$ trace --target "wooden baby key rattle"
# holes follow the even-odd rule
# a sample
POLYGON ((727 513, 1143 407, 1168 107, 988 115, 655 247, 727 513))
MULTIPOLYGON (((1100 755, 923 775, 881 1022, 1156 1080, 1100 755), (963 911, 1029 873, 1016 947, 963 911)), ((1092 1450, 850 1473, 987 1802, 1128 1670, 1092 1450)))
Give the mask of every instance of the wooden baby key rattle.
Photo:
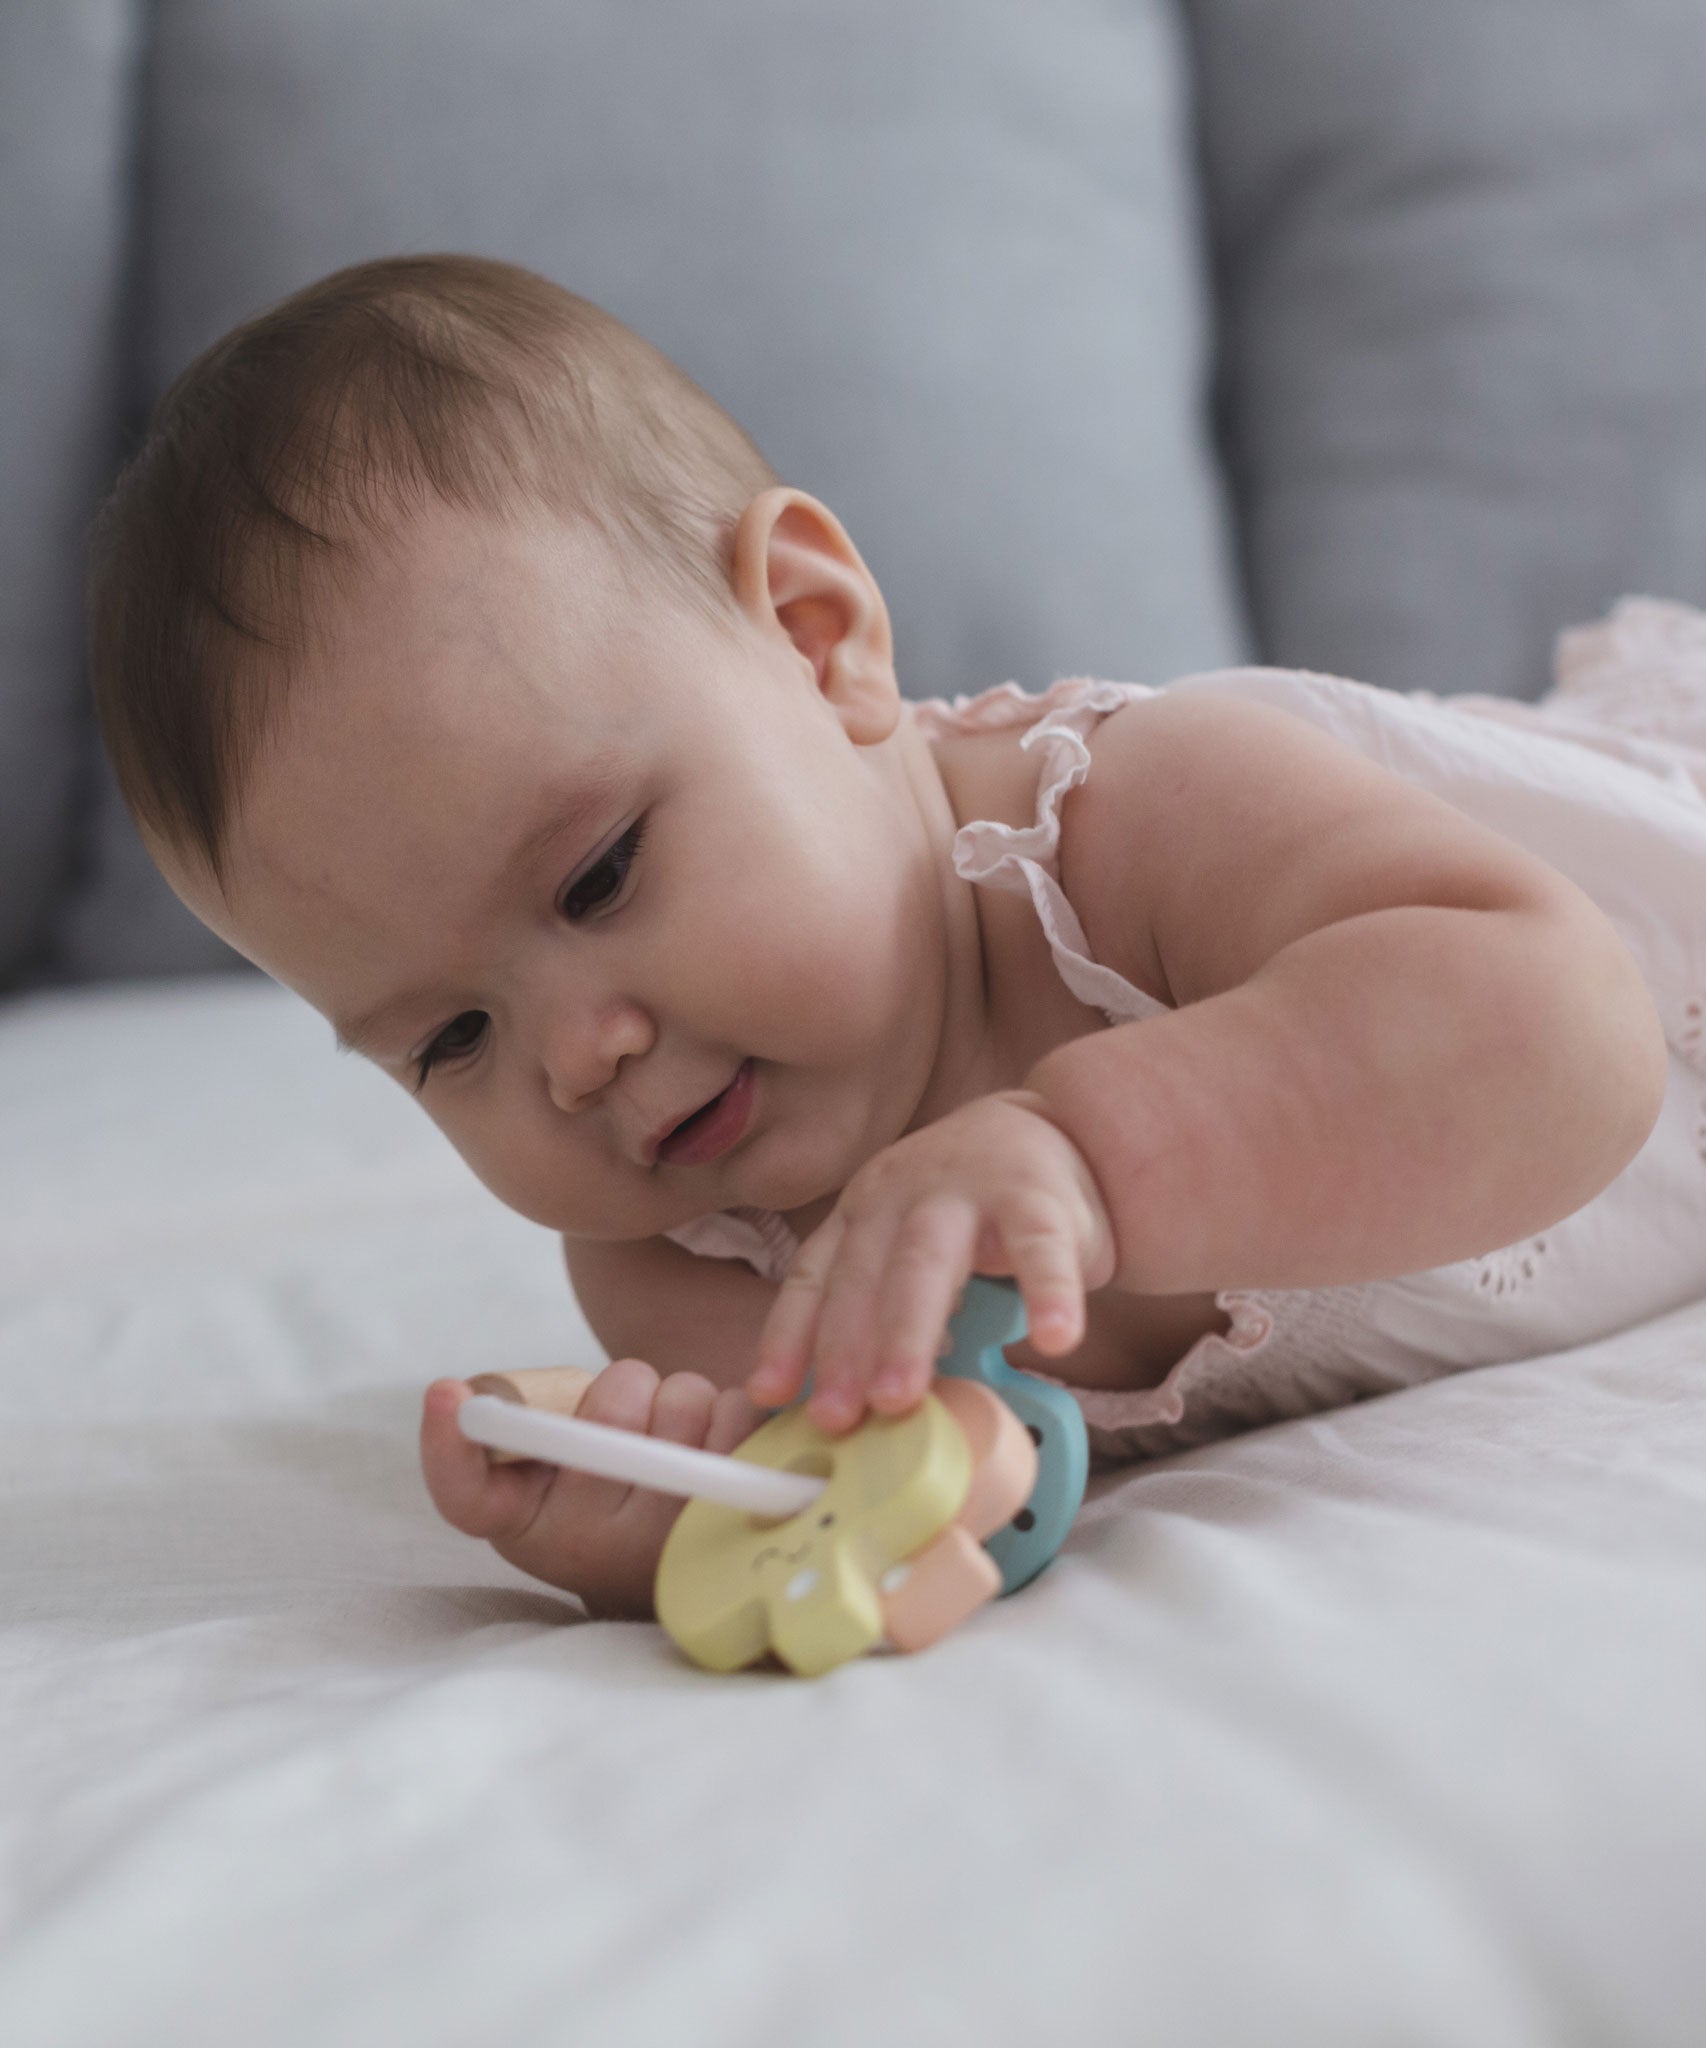
POLYGON ((951 1347, 930 1395, 907 1417, 872 1417, 845 1438, 828 1437, 795 1405, 771 1418, 729 1458, 580 1420, 572 1415, 592 1376, 565 1367, 548 1373, 480 1376, 458 1414, 464 1435, 502 1455, 534 1457, 690 1497, 661 1553, 654 1595, 659 1621, 688 1656, 711 1670, 737 1670, 771 1652, 796 1673, 818 1675, 880 1643, 911 1652, 937 1640, 989 1599, 1033 1578, 1063 1542, 1082 1496, 1088 1461, 1082 1416, 1069 1395, 1008 1367, 1000 1348, 1023 1332, 1023 1306, 1012 1284, 973 1276, 953 1322, 951 1347))

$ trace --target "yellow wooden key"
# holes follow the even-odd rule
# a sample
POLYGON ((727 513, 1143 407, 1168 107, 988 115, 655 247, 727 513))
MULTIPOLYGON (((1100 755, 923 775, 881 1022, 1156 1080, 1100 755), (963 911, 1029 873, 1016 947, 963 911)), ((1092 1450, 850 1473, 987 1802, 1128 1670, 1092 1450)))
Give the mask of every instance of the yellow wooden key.
POLYGON ((771 1652, 801 1675, 817 1675, 870 1649, 883 1635, 880 1581, 953 1521, 972 1486, 973 1456, 964 1432, 938 1398, 927 1395, 917 1409, 902 1417, 871 1417, 846 1437, 830 1437, 809 1420, 803 1408, 785 1409, 735 1449, 734 1458, 826 1479, 825 1489, 808 1508, 782 1521, 768 1520, 702 1499, 689 1501, 673 1525, 661 1554, 653 1592, 658 1620, 686 1654, 707 1669, 731 1672, 771 1652))

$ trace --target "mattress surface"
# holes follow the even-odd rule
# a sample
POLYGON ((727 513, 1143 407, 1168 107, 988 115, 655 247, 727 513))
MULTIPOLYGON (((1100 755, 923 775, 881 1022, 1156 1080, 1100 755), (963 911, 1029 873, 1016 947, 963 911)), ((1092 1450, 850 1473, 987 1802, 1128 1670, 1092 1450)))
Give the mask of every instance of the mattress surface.
POLYGON ((1480 1371, 1098 1480, 1066 1550, 1039 1580, 918 1657, 874 1656, 816 1681, 698 1672, 650 1625, 597 1623, 435 1519, 414 1465, 418 1391, 437 1374, 604 1359, 568 1294, 556 1242, 488 1197, 401 1089, 332 1049, 329 1026, 269 984, 214 979, 21 999, 0 1017, 0 2039, 34 2048, 537 2041, 754 2048, 899 2044, 1426 2044, 1426 2048, 1696 2047, 1706 2032, 1706 1304, 1573 1353, 1480 1371))

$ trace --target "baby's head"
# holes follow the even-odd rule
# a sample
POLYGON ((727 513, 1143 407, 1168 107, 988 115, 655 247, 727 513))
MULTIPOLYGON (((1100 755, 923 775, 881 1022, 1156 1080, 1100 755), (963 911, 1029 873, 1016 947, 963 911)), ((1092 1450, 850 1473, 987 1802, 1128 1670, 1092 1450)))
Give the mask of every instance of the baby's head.
POLYGON ((777 479, 745 434, 675 366, 607 314, 532 274, 482 259, 422 256, 361 265, 308 288, 215 344, 170 389, 97 523, 91 576, 92 666, 99 719, 124 796, 168 882, 205 924, 332 1019, 341 1038, 413 1090, 494 1193, 533 1219, 576 1236, 634 1239, 733 1204, 796 1208, 835 1191, 861 1160, 908 1128, 941 1059, 946 1001, 941 784, 899 698, 882 594, 832 513, 777 479), (656 1160, 656 1136, 724 1088, 748 1059, 758 1087, 746 1134, 732 1152, 696 1166, 656 1160))

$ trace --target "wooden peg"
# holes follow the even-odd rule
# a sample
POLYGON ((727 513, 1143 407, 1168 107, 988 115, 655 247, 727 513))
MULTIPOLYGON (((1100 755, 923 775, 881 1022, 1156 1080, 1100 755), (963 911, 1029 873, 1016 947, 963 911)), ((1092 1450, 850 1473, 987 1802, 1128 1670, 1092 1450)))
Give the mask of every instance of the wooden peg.
MULTIPOLYGON (((564 1416, 574 1417, 596 1375, 571 1365, 479 1374, 468 1381, 473 1393, 488 1395, 526 1407, 564 1416)), ((519 1454, 488 1448, 487 1455, 491 1463, 521 1462, 519 1454)))

